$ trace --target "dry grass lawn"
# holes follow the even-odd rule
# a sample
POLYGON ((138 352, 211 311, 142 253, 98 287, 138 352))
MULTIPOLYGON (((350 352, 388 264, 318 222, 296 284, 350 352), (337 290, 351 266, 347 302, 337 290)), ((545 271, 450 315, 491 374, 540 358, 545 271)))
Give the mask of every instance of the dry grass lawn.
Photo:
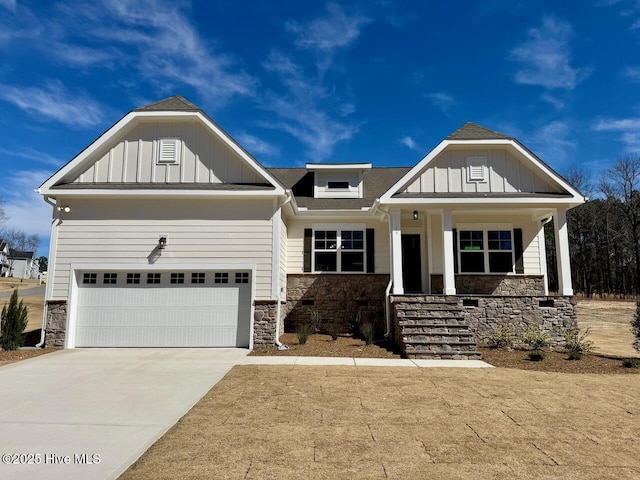
POLYGON ((638 356, 638 352, 634 350, 632 346, 634 338, 631 332, 630 324, 635 310, 635 302, 627 301, 581 300, 578 304, 577 312, 578 318, 578 324, 581 329, 591 328, 590 338, 598 348, 594 351, 601 354, 607 354, 627 357, 638 356))
POLYGON ((40 285, 40 281, 36 279, 22 279, 7 277, 2 277, 0 280, 0 292, 4 292, 13 290, 15 288, 22 289, 35 287, 40 285))
MULTIPOLYGON (((25 279, 22 283, 20 279, 10 278, 0 278, 0 292, 8 292, 18 287, 19 300, 21 299, 28 308, 28 323, 25 332, 28 332, 42 328, 42 324, 44 305, 44 295, 38 296, 32 296, 22 297, 19 290, 36 287, 40 284, 39 280, 29 279, 25 279)), ((0 300, 0 309, 10 300, 0 300)))
POLYGON ((640 479, 640 457, 638 453, 640 433, 640 383, 635 375, 578 375, 532 372, 510 369, 438 369, 275 366, 242 366, 236 367, 120 478, 125 480, 138 479, 212 478, 221 479, 467 479, 640 479))

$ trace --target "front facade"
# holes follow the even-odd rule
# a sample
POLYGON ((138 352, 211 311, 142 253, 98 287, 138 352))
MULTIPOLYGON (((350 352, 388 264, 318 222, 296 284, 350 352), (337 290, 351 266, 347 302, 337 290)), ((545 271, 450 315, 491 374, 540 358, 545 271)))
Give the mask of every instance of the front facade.
POLYGON ((4 258, 5 258, 6 271, 4 275, 11 277, 25 279, 34 279, 38 278, 39 269, 39 265, 34 252, 32 251, 25 251, 8 248, 4 258))
POLYGON ((515 139, 466 123, 412 168, 377 168, 370 164, 307 164, 305 168, 267 170, 199 109, 179 96, 130 112, 38 189, 53 208, 45 344, 62 347, 125 346, 239 346, 251 348, 276 344, 280 334, 316 317, 346 329, 351 323, 370 322, 401 345, 408 356, 469 356, 462 351, 487 331, 504 322, 538 323, 556 332, 574 323, 565 211, 585 201, 578 192, 515 139), (560 296, 548 296, 543 227, 552 218, 555 225, 560 296), (431 332, 425 329, 443 322, 447 325, 431 332), (428 342, 438 335, 438 346, 428 342))

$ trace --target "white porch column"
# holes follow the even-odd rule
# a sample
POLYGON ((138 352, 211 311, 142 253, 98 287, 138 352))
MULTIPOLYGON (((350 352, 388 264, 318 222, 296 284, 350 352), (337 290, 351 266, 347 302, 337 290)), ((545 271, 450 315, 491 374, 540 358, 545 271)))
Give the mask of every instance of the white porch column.
POLYGON ((443 293, 446 295, 456 295, 454 265, 454 243, 452 227, 452 214, 451 210, 442 210, 442 217, 443 245, 443 293))
POLYGON ((402 263, 401 225, 401 213, 398 211, 392 211, 390 214, 390 219, 391 253, 392 279, 393 281, 393 294, 404 294, 402 263))
POLYGON ((566 209, 559 209, 555 212, 554 221, 556 252, 558 273, 559 295, 573 295, 570 265, 570 258, 568 236, 566 217, 566 209))

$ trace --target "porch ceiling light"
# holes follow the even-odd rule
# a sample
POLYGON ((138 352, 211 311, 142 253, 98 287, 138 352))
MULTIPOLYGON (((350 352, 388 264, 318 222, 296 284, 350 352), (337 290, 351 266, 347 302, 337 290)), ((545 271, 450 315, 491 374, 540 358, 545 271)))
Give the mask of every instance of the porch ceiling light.
POLYGON ((418 220, 419 216, 418 212, 419 211, 415 210, 413 212, 413 220, 416 221, 418 220))

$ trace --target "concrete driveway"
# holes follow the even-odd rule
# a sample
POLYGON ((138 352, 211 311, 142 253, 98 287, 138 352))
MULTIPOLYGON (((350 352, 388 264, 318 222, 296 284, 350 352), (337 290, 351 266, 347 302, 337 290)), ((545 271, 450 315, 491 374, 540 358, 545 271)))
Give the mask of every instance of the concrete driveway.
POLYGON ((0 479, 115 479, 196 403, 217 382, 249 352, 244 349, 79 349, 60 351, 0 368, 0 479))

